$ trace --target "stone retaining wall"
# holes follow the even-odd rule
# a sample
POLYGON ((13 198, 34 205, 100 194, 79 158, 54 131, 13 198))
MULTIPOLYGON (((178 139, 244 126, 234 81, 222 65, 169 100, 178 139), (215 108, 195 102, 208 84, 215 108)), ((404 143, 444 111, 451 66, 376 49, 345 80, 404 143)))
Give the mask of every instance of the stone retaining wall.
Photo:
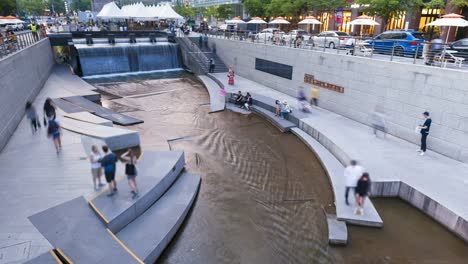
MULTIPOLYGON (((50 74, 54 64, 52 50, 48 39, 43 39, 37 43, 18 52, 0 60, 0 125, 0 150, 5 146, 21 120, 25 112, 25 105, 28 100, 32 102, 42 88, 50 74)), ((39 115, 43 114, 41 109, 36 109, 39 115)))

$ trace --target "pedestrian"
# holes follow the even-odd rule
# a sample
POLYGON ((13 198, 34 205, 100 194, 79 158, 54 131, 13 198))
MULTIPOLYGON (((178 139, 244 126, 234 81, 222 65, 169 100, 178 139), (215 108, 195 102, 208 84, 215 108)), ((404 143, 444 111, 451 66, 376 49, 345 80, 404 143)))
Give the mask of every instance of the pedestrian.
POLYGON ((37 26, 34 22, 32 25, 31 23, 31 30, 33 37, 35 41, 38 41, 39 37, 38 36, 37 30, 37 26))
POLYGON ((371 183, 369 174, 366 172, 362 174, 362 175, 358 181, 355 190, 357 208, 356 209, 355 214, 359 215, 363 215, 364 213, 364 206, 366 198, 366 197, 370 195, 370 189, 371 183))
POLYGON ((281 118, 286 119, 284 118, 288 119, 289 115, 290 112, 292 111, 290 106, 289 106, 287 101, 285 100, 284 99, 282 109, 280 110, 280 114, 281 118))
POLYGON ((345 201, 346 205, 349 205, 348 197, 350 189, 351 190, 355 190, 357 183, 359 179, 362 175, 364 171, 364 169, 360 166, 359 166, 357 161, 355 160, 350 160, 350 165, 346 167, 344 172, 345 182, 345 187, 346 185, 345 192, 345 201))
POLYGON ((203 39, 204 47, 206 47, 208 49, 209 48, 208 43, 208 38, 207 33, 205 33, 203 39))
POLYGON ((26 107, 26 115, 30 122, 33 135, 41 126, 37 115, 37 113, 34 107, 31 102, 28 101, 26 104, 25 109, 26 107))
POLYGON ((106 146, 102 146, 102 149, 104 153, 104 157, 100 160, 101 165, 104 169, 104 171, 105 177, 109 187, 109 192, 106 196, 113 196, 117 191, 117 187, 115 179, 116 168, 116 164, 118 160, 117 155, 110 151, 108 147, 106 146))
POLYGON ((89 157, 89 158, 91 165, 91 169, 94 188, 95 191, 98 191, 100 187, 104 186, 101 181, 102 169, 101 165, 100 160, 102 157, 100 152, 97 146, 94 144, 91 148, 91 153, 89 157))
POLYGON ((47 121, 50 120, 55 120, 56 116, 56 111, 55 107, 52 102, 52 100, 51 98, 47 98, 45 102, 43 107, 44 117, 44 125, 47 125, 47 121))
POLYGON ((311 104, 317 106, 318 106, 319 90, 318 88, 314 87, 312 87, 311 92, 311 104))
POLYGON ((214 73, 215 67, 215 61, 213 57, 211 58, 210 59, 209 68, 209 72, 212 73, 214 73))
POLYGON ((427 137, 428 137, 431 124, 432 120, 431 120, 429 112, 427 112, 427 111, 423 113, 423 117, 425 118, 423 125, 418 126, 420 130, 421 138, 421 146, 418 150, 421 156, 425 155, 425 154, 427 147, 427 137))
POLYGON ((373 131, 374 134, 377 138, 377 131, 381 131, 383 133, 383 137, 385 138, 387 133, 386 126, 385 115, 380 110, 376 108, 376 110, 372 113, 371 117, 372 121, 373 131))
POLYGON ((275 116, 279 116, 282 108, 282 105, 280 101, 279 100, 275 100, 276 109, 275 110, 275 116))
POLYGON ((61 147, 61 128, 59 124, 56 120, 52 119, 50 119, 48 124, 48 128, 47 133, 48 137, 53 139, 54 144, 57 154, 59 154, 61 147))
POLYGON ((249 92, 247 92, 246 97, 245 103, 244 105, 245 109, 250 111, 251 109, 252 103, 253 105, 253 101, 252 97, 249 92))
POLYGON ((202 48, 203 42, 203 37, 200 33, 198 41, 199 43, 199 47, 202 48))
POLYGON ((230 85, 234 85, 234 77, 235 75, 233 70, 232 67, 229 67, 228 76, 227 75, 228 79, 228 84, 230 85))
POLYGON ((444 48, 444 42, 437 34, 436 36, 435 34, 434 39, 431 40, 430 44, 430 48, 427 54, 426 53, 427 60, 425 64, 428 65, 433 65, 434 59, 437 55, 441 55, 442 52, 444 48))
POLYGON ((127 152, 122 155, 121 160, 122 162, 126 163, 125 168, 125 173, 127 176, 128 183, 131 189, 132 196, 132 200, 133 199, 137 198, 139 194, 136 180, 137 172, 136 166, 137 160, 136 156, 133 150, 129 149, 127 152))

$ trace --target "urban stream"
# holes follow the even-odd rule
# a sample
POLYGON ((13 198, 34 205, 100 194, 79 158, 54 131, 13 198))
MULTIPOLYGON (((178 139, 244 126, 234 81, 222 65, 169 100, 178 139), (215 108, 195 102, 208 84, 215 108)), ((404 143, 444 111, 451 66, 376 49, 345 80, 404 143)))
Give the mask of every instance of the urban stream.
POLYGON ((141 132, 141 149, 166 150, 184 150, 187 164, 185 169, 202 174, 202 181, 197 200, 182 227, 157 263, 372 263, 465 263, 468 258, 468 246, 431 219, 405 203, 396 199, 376 199, 375 204, 385 223, 382 229, 348 226, 350 240, 348 247, 330 247, 327 242, 327 229, 325 212, 333 212, 333 193, 327 176, 314 154, 294 135, 281 133, 267 121, 253 114, 246 115, 228 111, 209 114, 209 97, 205 88, 192 75, 182 72, 95 79, 86 79, 102 93, 102 104, 118 112, 124 112, 137 118, 144 119, 144 123, 130 128, 141 132))

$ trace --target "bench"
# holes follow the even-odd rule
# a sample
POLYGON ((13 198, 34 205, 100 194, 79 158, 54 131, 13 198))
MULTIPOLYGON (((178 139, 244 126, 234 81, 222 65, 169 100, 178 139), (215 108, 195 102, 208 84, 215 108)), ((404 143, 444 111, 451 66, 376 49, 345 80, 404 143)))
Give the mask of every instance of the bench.
POLYGON ((140 142, 139 133, 136 131, 115 127, 104 126, 81 121, 69 118, 64 118, 59 121, 60 126, 65 129, 76 133, 84 135, 103 140, 106 144, 112 151, 117 150, 129 148, 139 146, 140 142))
POLYGON ((258 114, 266 119, 274 125, 279 128, 281 132, 287 132, 292 128, 297 126, 293 123, 285 119, 283 119, 279 116, 274 116, 276 115, 272 112, 261 107, 257 105, 252 105, 251 107, 252 111, 258 114))
MULTIPOLYGON (((383 222, 381 218, 369 198, 367 200, 364 207, 364 215, 356 215, 354 212, 355 207, 346 205, 344 196, 345 190, 344 168, 342 164, 322 145, 311 136, 299 128, 291 128, 291 132, 297 136, 315 153, 329 177, 334 193, 337 219, 351 224, 374 227, 383 227, 383 222)), ((353 201, 351 196, 350 202, 353 201)))
POLYGON ((160 198, 182 171, 185 163, 184 154, 182 151, 161 151, 155 152, 151 151, 147 151, 142 154, 137 164, 137 179, 139 187, 140 196, 136 199, 132 199, 131 190, 125 179, 118 184, 119 191, 113 197, 107 197, 107 189, 87 202, 91 207, 103 221, 106 226, 113 232, 116 233, 138 217, 160 198))

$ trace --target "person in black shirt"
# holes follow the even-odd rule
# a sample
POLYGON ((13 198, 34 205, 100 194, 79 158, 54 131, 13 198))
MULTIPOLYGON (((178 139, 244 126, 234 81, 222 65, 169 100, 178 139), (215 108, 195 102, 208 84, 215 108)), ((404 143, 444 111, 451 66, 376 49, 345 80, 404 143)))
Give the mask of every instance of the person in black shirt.
POLYGON ((358 181, 356 188, 355 186, 356 203, 358 206, 355 213, 359 215, 361 215, 365 212, 363 210, 365 201, 370 192, 370 189, 371 183, 369 174, 366 172, 362 174, 362 175, 358 181))
MULTIPOLYGON (((47 98, 44 104, 43 108, 45 117, 47 117, 47 120, 55 120, 56 116, 56 110, 54 104, 53 106, 52 100, 51 98, 47 98)), ((46 120, 44 120, 44 125, 46 125, 46 120)))
POLYGON ((423 125, 419 126, 421 135, 421 148, 417 151, 421 153, 420 154, 422 157, 425 153, 427 148, 426 140, 427 142, 427 137, 429 134, 429 132, 432 120, 431 120, 429 112, 424 112, 423 115, 425 119, 425 121, 423 125))

